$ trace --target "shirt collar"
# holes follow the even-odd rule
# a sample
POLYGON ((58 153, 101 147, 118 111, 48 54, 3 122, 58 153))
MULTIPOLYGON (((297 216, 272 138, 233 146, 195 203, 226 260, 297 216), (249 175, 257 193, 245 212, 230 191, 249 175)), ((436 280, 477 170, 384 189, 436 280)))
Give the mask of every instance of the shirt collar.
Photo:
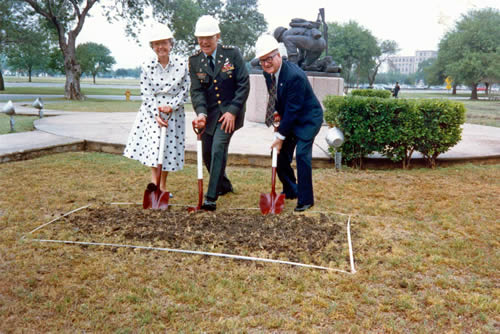
POLYGON ((280 76, 281 69, 283 65, 283 60, 277 72, 274 74, 276 78, 276 83, 278 83, 279 79, 279 74, 280 76))
MULTIPOLYGON (((213 57, 214 63, 215 63, 217 48, 218 47, 216 47, 211 56, 213 57)), ((205 57, 208 57, 208 55, 204 53, 205 57)))

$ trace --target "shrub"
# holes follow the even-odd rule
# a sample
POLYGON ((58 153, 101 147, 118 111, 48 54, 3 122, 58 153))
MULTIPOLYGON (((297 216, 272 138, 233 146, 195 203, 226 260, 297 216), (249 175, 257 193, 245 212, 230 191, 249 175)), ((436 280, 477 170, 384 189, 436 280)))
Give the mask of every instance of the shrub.
POLYGON ((418 141, 415 149, 423 154, 432 168, 436 166, 436 160, 439 154, 446 152, 460 141, 462 131, 461 126, 465 121, 465 108, 462 103, 446 100, 420 100, 417 106, 419 114, 422 117, 423 125, 424 140, 418 141))
POLYGON ((397 162, 401 161, 403 168, 408 168, 414 151, 420 151, 429 162, 431 167, 435 166, 435 161, 438 155, 446 151, 457 143, 460 139, 461 130, 460 126, 464 121, 464 114, 465 110, 462 104, 450 101, 430 100, 422 100, 414 101, 402 99, 388 99, 369 97, 349 96, 345 97, 329 96, 323 101, 326 109, 325 120, 330 124, 338 127, 344 132, 345 144, 339 149, 343 154, 344 161, 358 167, 362 167, 364 157, 375 152, 383 154, 393 161, 397 162))
POLYGON ((364 89, 357 89, 351 91, 351 95, 354 96, 374 97, 383 98, 390 98, 392 94, 390 91, 386 90, 365 89, 364 89))

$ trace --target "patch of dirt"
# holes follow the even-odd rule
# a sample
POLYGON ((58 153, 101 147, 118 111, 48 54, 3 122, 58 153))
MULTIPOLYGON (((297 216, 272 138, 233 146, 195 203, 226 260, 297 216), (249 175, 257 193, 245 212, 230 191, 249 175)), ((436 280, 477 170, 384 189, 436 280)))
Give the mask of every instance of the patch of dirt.
POLYGON ((72 214, 64 219, 71 224, 79 239, 94 240, 96 236, 125 240, 138 241, 159 247, 175 248, 253 256, 262 255, 289 261, 302 261, 306 260, 320 264, 338 261, 346 244, 345 222, 335 221, 333 217, 322 214, 314 216, 283 213, 279 215, 263 215, 245 211, 223 211, 214 213, 201 211, 193 213, 181 211, 144 210, 139 207, 94 207, 72 214))

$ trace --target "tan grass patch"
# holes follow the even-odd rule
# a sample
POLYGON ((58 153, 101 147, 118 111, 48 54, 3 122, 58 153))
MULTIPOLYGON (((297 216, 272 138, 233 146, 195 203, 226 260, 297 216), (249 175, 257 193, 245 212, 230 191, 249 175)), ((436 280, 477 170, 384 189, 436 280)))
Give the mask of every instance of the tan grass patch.
MULTIPOLYGON (((69 153, 0 165, 0 332, 7 332, 200 332, 398 332, 497 332, 499 324, 498 253, 499 245, 499 166, 464 166, 434 170, 418 169, 407 171, 359 171, 346 168, 340 173, 330 170, 314 170, 316 199, 315 210, 353 215, 352 233, 358 273, 350 276, 270 264, 230 261, 199 256, 186 256, 138 250, 70 247, 32 243, 20 240, 22 235, 59 215, 89 203, 97 206, 112 202, 138 202, 149 180, 149 171, 140 165, 121 157, 94 153, 69 153)), ((233 207, 258 207, 259 194, 268 188, 268 170, 231 167, 227 171, 237 193, 225 196, 217 203, 221 210, 233 207)), ((184 171, 169 175, 169 189, 178 203, 196 204, 196 167, 188 165, 184 171)), ((295 202, 287 200, 284 214, 292 213, 295 202)), ((343 250, 344 262, 348 254, 343 250)))

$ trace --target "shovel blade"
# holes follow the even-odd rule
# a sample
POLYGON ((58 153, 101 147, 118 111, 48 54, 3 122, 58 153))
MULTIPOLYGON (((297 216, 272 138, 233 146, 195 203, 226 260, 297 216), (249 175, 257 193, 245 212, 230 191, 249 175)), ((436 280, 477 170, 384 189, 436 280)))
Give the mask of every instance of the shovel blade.
POLYGON ((149 185, 148 184, 148 188, 145 190, 143 200, 143 209, 161 209, 163 210, 168 209, 168 203, 170 196, 169 192, 162 191, 154 186, 155 189, 149 185))
POLYGON ((285 201, 285 194, 281 194, 278 196, 274 193, 267 194, 261 193, 260 198, 259 204, 261 211, 262 215, 273 214, 277 214, 281 213, 284 207, 285 201))

